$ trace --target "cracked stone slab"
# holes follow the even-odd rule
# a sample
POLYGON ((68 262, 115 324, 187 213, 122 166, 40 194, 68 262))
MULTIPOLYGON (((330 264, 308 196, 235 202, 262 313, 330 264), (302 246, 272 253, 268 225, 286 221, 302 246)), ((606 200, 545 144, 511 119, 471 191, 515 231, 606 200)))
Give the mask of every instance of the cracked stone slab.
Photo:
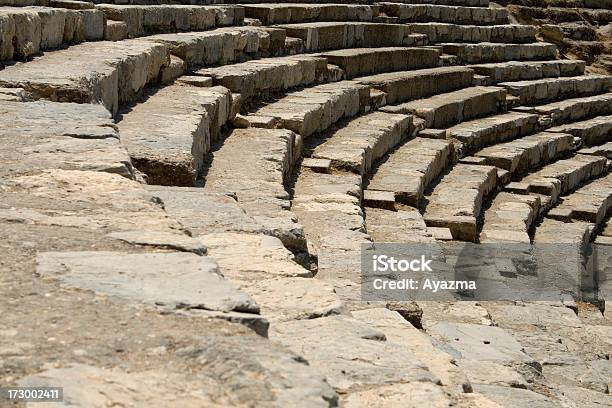
POLYGON ((232 311, 252 313, 259 313, 259 306, 252 298, 239 290, 238 286, 225 280, 219 270, 217 263, 211 258, 188 253, 161 253, 129 254, 102 251, 98 252, 47 252, 39 254, 37 260, 37 271, 41 276, 59 279, 64 286, 89 290, 109 296, 116 296, 127 300, 169 307, 173 309, 201 309, 217 311, 232 311))
POLYGON ((309 320, 280 323, 271 327, 270 338, 283 344, 304 356, 313 367, 325 375, 332 386, 338 390, 346 392, 368 386, 412 382, 434 382, 438 381, 416 357, 406 348, 387 341, 384 333, 354 319, 342 316, 332 316, 309 320))
POLYGON ((321 280, 305 278, 275 278, 251 283, 243 286, 242 290, 252 296, 261 307, 261 314, 269 319, 272 323, 293 320, 311 319, 347 313, 343 303, 335 292, 333 286, 321 280))
POLYGON ((445 344, 444 349, 458 358, 481 361, 487 361, 503 363, 528 362, 534 361, 530 357, 523 352, 521 344, 514 339, 509 333, 500 328, 496 327, 462 323, 438 323, 429 328, 428 333, 445 344))
POLYGON ((426 382, 415 382, 404 384, 395 384, 349 394, 344 401, 346 408, 391 408, 395 407, 414 408, 424 407, 435 408, 444 408, 452 406, 451 401, 439 386, 426 382))
POLYGON ((157 247, 165 248, 194 253, 198 255, 206 255, 207 249, 200 241, 184 234, 176 234, 158 231, 134 230, 112 233, 107 235, 108 237, 120 240, 137 245, 157 247))

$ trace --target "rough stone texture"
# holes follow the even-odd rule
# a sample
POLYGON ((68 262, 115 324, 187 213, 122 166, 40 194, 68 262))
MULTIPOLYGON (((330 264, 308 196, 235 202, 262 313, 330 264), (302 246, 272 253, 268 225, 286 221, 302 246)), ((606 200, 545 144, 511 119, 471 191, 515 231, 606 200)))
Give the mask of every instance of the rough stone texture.
POLYGON ((281 323, 274 326, 270 334, 270 338, 283 344, 290 348, 303 354, 313 367, 324 373, 332 386, 338 390, 348 391, 357 390, 361 387, 394 383, 421 382, 433 382, 437 380, 417 358, 406 348, 387 340, 384 333, 352 318, 337 316, 331 316, 312 320, 281 323), (339 335, 344 340, 340 343, 333 339, 339 335))
POLYGON ((64 50, 55 51, 36 58, 32 61, 7 67, 0 72, 0 86, 19 87, 24 88, 30 97, 37 99, 48 99, 61 102, 92 103, 101 103, 112 113, 117 112, 119 105, 133 101, 141 94, 146 86, 157 81, 161 70, 170 63, 168 51, 163 45, 141 40, 130 40, 119 42, 94 42, 77 45, 64 50))
POLYGON ((367 86, 349 81, 343 81, 334 83, 321 85, 290 93, 275 101, 256 110, 252 113, 245 117, 251 127, 257 127, 276 128, 280 127, 291 130, 304 137, 323 131, 342 118, 353 116, 362 111, 369 105, 369 90, 367 86), (267 123, 261 125, 257 123, 264 117, 267 123))
POLYGON ((586 146, 596 146, 608 141, 612 135, 612 116, 599 116, 592 119, 551 128, 546 130, 547 132, 560 133, 569 133, 576 137, 579 137, 586 146))
POLYGON ((388 155, 387 159, 379 166, 371 178, 367 188, 370 191, 389 191, 394 193, 396 202, 417 206, 429 184, 440 175, 449 164, 451 157, 451 145, 448 141, 420 138, 416 138, 403 144, 396 150, 388 155))
POLYGON ((480 149, 481 148, 510 140, 533 133, 537 126, 538 116, 536 115, 517 112, 509 112, 509 113, 478 119, 456 125, 447 130, 447 135, 460 141, 468 152, 480 149))
POLYGON ((252 313, 259 313, 259 307, 255 301, 247 295, 239 291, 237 286, 223 279, 216 262, 211 258, 185 253, 124 254, 109 252, 77 252, 55 253, 39 253, 37 272, 44 277, 59 279, 66 286, 94 291, 98 293, 134 301, 164 306, 174 309, 200 309, 227 312, 232 311, 252 313))
POLYGON ((29 102, 0 101, 0 109, 3 121, 12 125, 0 128, 0 157, 4 165, 0 171, 3 176, 28 173, 49 168, 68 170, 102 171, 119 174, 128 178, 134 178, 133 169, 127 153, 120 143, 118 133, 107 110, 98 105, 84 105, 43 101, 29 102))
POLYGON ((597 179, 564 198, 562 203, 548 213, 548 217, 564 221, 578 220, 601 224, 612 205, 612 176, 608 175, 599 179, 597 179))
POLYGON ((541 203, 539 197, 530 195, 521 195, 502 192, 495 197, 489 209, 487 209, 484 215, 484 221, 480 236, 480 243, 499 242, 513 242, 530 243, 529 231, 532 225, 539 215, 541 203))
POLYGON ((443 48, 444 53, 456 55, 461 63, 468 64, 474 64, 500 62, 515 60, 534 60, 555 59, 557 50, 553 44, 544 43, 522 44, 500 44, 483 42, 478 44, 441 44, 443 48))
POLYGON ((502 8, 476 7, 432 5, 426 4, 410 4, 388 3, 384 2, 380 4, 382 12, 390 16, 398 17, 401 22, 437 22, 446 23, 486 25, 501 24, 508 22, 508 11, 502 8))
POLYGON ((277 26, 286 30, 288 36, 302 39, 304 43, 305 49, 309 51, 320 51, 362 47, 389 47, 426 45, 427 37, 421 34, 412 34, 407 26, 398 24, 357 23, 353 22, 342 23, 330 22, 321 22, 319 23, 285 24, 277 26))
POLYGON ((230 7, 211 7, 176 5, 152 5, 142 6, 101 4, 95 7, 102 11, 109 20, 125 22, 128 28, 128 36, 131 38, 143 36, 149 34, 180 31, 200 31, 223 25, 232 25, 240 23, 239 18, 235 18, 235 9, 230 7))
POLYGON ((524 81, 509 83, 504 82, 499 84, 499 86, 506 88, 509 93, 520 98, 522 104, 533 104, 549 100, 553 100, 590 95, 606 92, 612 87, 612 77, 601 75, 591 75, 567 78, 549 78, 538 80, 524 81))
POLYGON ((475 156, 484 158, 486 164, 495 166, 508 171, 513 174, 523 174, 530 170, 552 161, 560 156, 569 152, 574 148, 574 140, 572 135, 563 133, 553 134, 542 132, 534 135, 526 136, 512 141, 491 146, 478 151, 475 156))
POLYGON ((468 66, 474 70, 476 74, 488 76, 495 83, 499 82, 531 80, 543 78, 566 76, 572 76, 583 75, 585 68, 585 62, 573 60, 557 60, 553 61, 513 61, 498 63, 493 63, 468 66))
POLYGON ((285 57, 255 60, 229 66, 214 68, 209 68, 197 71, 198 75, 211 76, 214 84, 223 86, 234 92, 238 92, 246 99, 256 96, 260 98, 267 93, 283 91, 300 86, 306 86, 323 79, 327 71, 327 64, 324 58, 309 56, 291 56, 285 57))
POLYGON ((193 186, 202 175, 205 156, 218 137, 221 127, 230 119, 232 98, 230 91, 222 87, 202 88, 177 84, 168 86, 148 95, 147 99, 123 114, 118 126, 124 144, 137 169, 146 175, 150 184, 193 186))
POLYGON ((366 5, 338 4, 323 4, 319 5, 301 4, 273 4, 251 4, 245 7, 245 15, 250 18, 255 18, 260 20, 264 25, 275 24, 284 24, 301 23, 315 21, 372 21, 374 13, 371 7, 366 5))
POLYGON ((435 49, 428 48, 394 47, 383 47, 381 48, 356 48, 333 51, 329 51, 321 53, 330 63, 339 66, 344 72, 347 78, 351 78, 388 72, 409 70, 438 67, 439 63, 439 58, 440 52, 435 49))
POLYGON ((205 190, 210 192, 233 193, 246 213, 265 226, 287 246, 293 249, 305 249, 305 244, 301 227, 287 210, 289 206, 289 195, 285 188, 285 184, 301 151, 301 139, 289 130, 273 129, 268 130, 253 128, 247 129, 236 129, 224 140, 223 145, 212 153, 212 162, 207 165, 205 176, 205 190))
POLYGON ((536 106, 535 111, 541 115, 545 115, 549 116, 555 126, 565 123, 577 121, 593 116, 604 115, 608 115, 612 113, 612 94, 608 94, 598 95, 589 97, 568 99, 562 101, 550 103, 551 104, 536 106))
POLYGON ((451 23, 412 23, 408 24, 409 28, 412 33, 418 33, 427 35, 431 43, 479 43, 483 42, 492 43, 529 43, 534 41, 536 32, 535 27, 526 25, 504 25, 484 26, 459 24, 452 20, 451 23))
POLYGON ((207 31, 171 34, 162 34, 146 37, 148 41, 165 45, 169 48, 171 53, 185 61, 188 70, 194 70, 200 67, 205 66, 235 62, 245 58, 250 55, 267 54, 275 54, 285 42, 285 31, 259 27, 225 27, 207 31))
POLYGON ((426 128, 434 128, 443 129, 458 123, 497 112, 502 102, 506 101, 506 93, 502 88, 492 87, 471 87, 448 93, 442 93, 428 98, 393 106, 384 107, 383 111, 396 113, 413 114, 425 120, 426 128))
POLYGON ((104 17, 101 12, 94 10, 71 10, 59 8, 36 7, 22 8, 0 7, 0 62, 14 60, 25 60, 37 54, 41 51, 54 49, 66 44, 97 40, 102 39, 104 30, 104 17))
POLYGON ((483 200, 496 187, 497 171, 496 167, 458 164, 446 175, 442 179, 440 183, 436 186, 428 199, 428 203, 424 217, 428 226, 450 228, 453 238, 461 240, 475 241, 477 237, 476 228, 476 220, 479 216, 483 200))
POLYGON ((345 126, 331 133, 324 143, 316 147, 312 154, 314 158, 331 160, 332 168, 352 171, 362 175, 369 172, 374 162, 379 159, 396 145, 409 136, 412 124, 412 116, 379 112, 374 112, 352 120, 345 126))
POLYGON ((440 93, 448 92, 463 88, 471 85, 473 78, 473 71, 462 67, 442 67, 436 68, 403 72, 387 73, 356 79, 355 81, 360 84, 369 86, 384 92, 387 94, 386 99, 388 104, 398 103, 426 97, 440 93))

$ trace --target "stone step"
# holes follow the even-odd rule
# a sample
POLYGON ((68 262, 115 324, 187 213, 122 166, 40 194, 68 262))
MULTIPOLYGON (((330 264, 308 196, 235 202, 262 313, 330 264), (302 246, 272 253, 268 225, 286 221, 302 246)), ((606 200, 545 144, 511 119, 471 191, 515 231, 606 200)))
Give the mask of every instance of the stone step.
POLYGON ((427 128, 443 129, 461 122, 495 113, 500 109, 501 105, 506 99, 506 92, 503 88, 495 87, 484 87, 478 86, 458 90, 453 92, 440 94, 424 99, 417 100, 397 105, 383 106, 382 111, 393 113, 413 114, 425 120, 427 128))
POLYGON ((246 17, 260 20, 262 24, 266 25, 279 24, 290 24, 312 22, 339 21, 372 21, 374 16, 376 7, 367 5, 353 4, 293 4, 271 3, 263 3, 261 4, 249 4, 244 6, 245 14, 246 17))
POLYGON ((23 87, 31 99, 50 99, 65 102, 88 103, 101 103, 115 114, 120 106, 133 102, 143 93, 144 88, 157 82, 170 67, 170 53, 175 54, 187 63, 187 68, 231 62, 248 54, 260 54, 269 50, 270 44, 270 34, 251 27, 239 27, 237 28, 224 28, 198 33, 161 34, 157 36, 116 42, 93 42, 77 45, 67 49, 49 52, 28 62, 7 67, 0 72, 0 87, 23 87))
POLYGON ((40 7, 17 8, 13 7, 0 7, 0 68, 3 62, 14 60, 25 60, 43 51, 55 49, 64 45, 103 39, 105 24, 103 12, 93 10, 72 10, 56 8, 40 7))
POLYGON ((245 60, 253 57, 272 56, 284 51, 286 35, 284 30, 264 27, 244 26, 242 27, 224 27, 202 32, 196 32, 169 34, 162 34, 146 37, 150 41, 161 43, 169 47, 171 53, 185 61, 188 70, 193 70, 205 66, 222 65, 245 60))
POLYGON ((399 18, 399 21, 403 23, 421 23, 434 22, 460 24, 487 25, 504 24, 508 22, 508 11, 504 8, 472 7, 425 4, 405 4, 390 2, 381 2, 377 4, 385 15, 399 18))
POLYGON ((546 132, 542 132, 534 135, 527 136, 508 142, 487 147, 475 153, 475 156, 485 158, 484 164, 495 166, 510 172, 513 176, 523 174, 530 170, 552 161, 564 154, 571 152, 574 148, 574 137, 569 134, 551 134, 546 132))
POLYGON ((598 146, 608 141, 612 140, 612 115, 606 116, 599 116, 588 120, 572 123, 547 129, 546 132, 557 133, 568 133, 581 139, 582 143, 586 146, 598 146))
POLYGON ((548 7, 544 8, 538 7, 533 7, 515 6, 515 13, 523 17, 545 21, 549 23, 559 24, 569 22, 587 22, 593 25, 605 25, 612 22, 612 10, 604 9, 580 8, 574 6, 570 8, 564 7, 548 7))
POLYGON ((315 148, 311 156, 317 159, 327 159, 331 161, 331 168, 354 172, 363 175, 369 172, 374 162, 379 159, 410 135, 413 130, 412 117, 408 115, 379 112, 373 112, 352 120, 346 125, 326 135, 326 140, 315 148))
POLYGON ((456 164, 448 174, 444 176, 428 198, 428 202, 424 216, 427 226, 434 227, 445 227, 450 229, 454 239, 475 242, 478 236, 477 227, 477 220, 480 215, 482 205, 486 197, 496 188, 497 178, 497 171, 496 167, 478 165, 456 164))
POLYGON ((381 48, 355 48, 342 50, 322 52, 320 55, 327 58, 328 62, 341 68, 344 72, 346 79, 362 76, 371 75, 388 72, 401 71, 438 67, 440 64, 440 53, 437 49, 427 48, 395 47, 383 47, 381 48))
POLYGON ((285 187, 294 166, 301 154, 301 142, 298 136, 291 131, 280 129, 234 129, 216 150, 212 151, 205 165, 204 191, 234 195, 242 209, 249 215, 269 229, 290 249, 305 250, 305 243, 301 234, 301 228, 288 210, 290 206, 289 195, 285 187))
POLYGON ((555 60, 553 61, 514 61, 476 65, 470 65, 469 68, 473 69, 476 74, 488 76, 493 83, 513 81, 521 81, 545 78, 552 78, 583 75, 586 66, 585 61, 575 60, 555 60))
POLYGON ((134 179, 134 170, 128 154, 120 142, 120 138, 109 112, 100 105, 62 103, 47 101, 28 102, 0 100, 0 118, 5 125, 0 127, 0 178, 7 179, 13 175, 31 174, 49 169, 95 171, 119 174, 127 178, 134 179))
POLYGON ((504 82, 497 84, 507 89, 510 94, 519 97, 521 104, 532 104, 568 98, 592 95, 606 92, 612 88, 612 76, 600 75, 589 75, 585 76, 554 78, 549 78, 526 81, 512 82, 504 82))
MULTIPOLYGON (((594 8, 598 8, 607 9, 612 8, 612 0, 545 0, 544 5, 548 7, 568 7, 573 8, 577 7, 594 8)), ((524 6, 534 7, 538 7, 542 6, 542 0, 512 0, 508 3, 524 6)))
POLYGON ((503 114, 477 119, 467 122, 461 123, 452 127, 447 130, 447 137, 457 139, 462 143, 466 153, 475 151, 485 147, 510 140, 533 133, 538 125, 538 115, 528 114, 517 112, 511 112, 503 114))
POLYGON ((612 207, 612 175, 609 174, 601 178, 595 180, 562 199, 562 202, 548 212, 547 217, 566 222, 571 222, 575 220, 585 221, 599 225, 603 222, 606 216, 612 207))
POLYGON ((463 67, 440 67, 435 68, 410 71, 406 71, 386 73, 365 77, 355 79, 354 82, 371 87, 385 93, 387 104, 392 104, 404 102, 427 97, 437 94, 453 91, 471 86, 473 79, 473 71, 463 67))
POLYGON ((480 243, 511 242, 530 243, 530 238, 529 231, 532 225, 537 219, 540 212, 540 200, 539 196, 514 194, 505 192, 500 192, 494 199, 490 207, 485 211, 483 226, 480 235, 480 243))
MULTIPOLYGON (((270 339, 280 343, 307 359, 311 367, 321 372, 335 389, 345 395, 386 385, 408 386, 406 392, 418 406, 425 406, 434 398, 440 402, 440 406, 451 403, 439 387, 435 384, 440 382, 412 352, 407 342, 393 342, 387 340, 385 333, 351 317, 345 316, 331 316, 314 319, 279 323, 270 328, 270 339), (343 342, 338 342, 337 338, 342 338, 343 342)), ((363 401, 365 397, 357 397, 356 401, 363 401)))
POLYGON ((558 197, 566 194, 574 190, 587 181, 603 174, 607 169, 606 158, 602 157, 578 154, 569 159, 557 161, 525 177, 521 181, 510 183, 506 188, 507 191, 523 194, 538 194, 548 196, 548 199, 542 201, 542 205, 546 210, 553 206, 558 200, 558 197))
POLYGON ((371 103, 370 98, 370 87, 350 81, 342 81, 334 83, 320 85, 287 94, 281 98, 262 107, 247 115, 236 119, 251 127, 274 128, 280 127, 292 130, 303 137, 307 137, 315 133, 323 131, 342 118, 354 116, 360 112, 367 110, 371 103))
POLYGON ((583 21, 578 22, 562 23, 558 25, 548 24, 541 24, 541 32, 548 38, 563 38, 564 40, 589 41, 597 41, 598 38, 596 26, 585 25, 583 21))
POLYGON ((389 154, 372 175, 367 188, 368 191, 382 191, 393 192, 398 203, 414 206, 418 205, 430 183, 442 173, 452 161, 452 147, 450 142, 445 140, 427 139, 418 137, 405 143, 396 150, 389 154))
POLYGON ((321 22, 317 23, 287 24, 275 26, 286 30, 287 36, 302 39, 306 50, 311 51, 337 50, 346 48, 369 47, 390 47, 427 45, 427 37, 421 34, 412 34, 407 26, 400 24, 392 24, 345 22, 321 22))
POLYGON ((337 172, 330 174, 315 173, 309 169, 302 167, 297 178, 291 210, 296 215, 298 220, 304 227, 304 231, 308 244, 308 251, 313 261, 317 261, 317 277, 328 280, 339 279, 348 279, 354 282, 360 282, 360 252, 362 245, 367 245, 371 242, 370 238, 366 233, 363 212, 361 207, 362 187, 362 176, 349 172, 337 172))
POLYGON ((326 79, 328 66, 326 58, 309 55, 294 56, 258 59, 236 64, 212 68, 207 68, 196 71, 197 75, 212 78, 213 84, 223 86, 240 95, 246 100, 255 97, 262 98, 267 94, 282 91, 301 86, 306 86, 326 79))
POLYGON ((163 88, 152 94, 144 101, 123 114, 118 126, 122 136, 122 142, 126 147, 136 168, 146 175, 149 183, 161 185, 192 186, 201 182, 205 155, 209 152, 212 144, 217 140, 221 128, 231 117, 232 93, 224 87, 203 88, 179 84, 175 84, 163 88))
POLYGON ((533 240, 534 244, 565 244, 586 245, 590 240, 594 226, 590 223, 584 222, 579 222, 567 223, 549 218, 544 218, 541 224, 537 226, 533 240))
POLYGON ((458 23, 409 23, 408 26, 412 33, 418 33, 427 35, 431 43, 480 43, 484 42, 495 43, 530 43, 535 42, 535 37, 537 30, 536 26, 512 24, 494 25, 490 26, 472 25, 461 25, 458 23))
POLYGON ((396 243, 400 244, 421 243, 430 245, 436 242, 432 233, 428 231, 427 227, 423 218, 417 209, 406 207, 398 211, 391 211, 383 209, 367 207, 365 210, 367 231, 374 243, 396 243))
POLYGON ((583 154, 602 156, 612 160, 612 142, 607 142, 605 144, 588 148, 584 148, 579 151, 583 154))
POLYGON ((394 3, 411 4, 422 4, 443 5, 454 6, 477 7, 489 7, 489 0, 395 0, 394 3))
POLYGON ((569 99, 538 106, 533 109, 537 113, 549 117, 554 126, 570 122, 574 122, 595 116, 612 114, 612 92, 607 94, 578 98, 569 99))
POLYGON ((232 6, 200 6, 178 5, 131 5, 97 4, 96 9, 104 13, 108 20, 125 22, 128 30, 128 37, 133 38, 153 34, 186 31, 200 31, 222 26, 242 25, 244 17, 244 12, 241 8, 232 6))
POLYGON ((557 50, 555 44, 544 43, 522 44, 504 44, 486 43, 471 44, 445 43, 441 44, 443 52, 447 54, 456 55, 462 64, 473 64, 490 63, 517 60, 548 60, 556 58, 557 50))

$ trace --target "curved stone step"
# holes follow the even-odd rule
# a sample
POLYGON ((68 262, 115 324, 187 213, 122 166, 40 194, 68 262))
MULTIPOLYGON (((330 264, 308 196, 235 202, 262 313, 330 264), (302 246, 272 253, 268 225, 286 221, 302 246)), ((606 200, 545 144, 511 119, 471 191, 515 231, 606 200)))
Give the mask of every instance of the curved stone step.
POLYGON ((595 116, 612 114, 612 93, 605 94, 587 97, 569 99, 535 107, 534 110, 536 113, 550 117, 553 125, 558 125, 569 122, 574 122, 591 117, 595 116))
POLYGON ((104 13, 108 20, 124 22, 127 28, 127 34, 131 38, 160 33, 166 33, 179 31, 199 31, 221 26, 241 25, 244 18, 244 10, 238 7, 230 6, 200 6, 178 5, 130 5, 108 4, 97 4, 96 9, 104 13))
POLYGON ((579 22, 586 21, 592 24, 599 25, 605 25, 612 22, 612 10, 605 9, 579 8, 574 5, 572 8, 562 7, 533 7, 515 6, 516 13, 529 18, 540 20, 545 20, 557 24, 568 22, 579 22))
POLYGON ((537 194, 545 196, 542 200, 542 208, 546 211, 557 203, 559 197, 573 191, 585 182, 602 174, 607 170, 606 158, 602 157, 578 154, 571 158, 564 160, 560 160, 546 166, 542 169, 528 175, 519 182, 514 182, 507 185, 505 189, 508 191, 523 194, 537 194))
POLYGON ((379 112, 373 112, 352 120, 345 126, 332 132, 325 141, 314 149, 311 157, 318 159, 327 159, 331 161, 332 168, 355 172, 361 175, 368 173, 374 162, 379 159, 400 142, 410 136, 413 127, 412 116, 379 112))
POLYGON ((104 36, 105 21, 103 13, 96 10, 73 10, 44 7, 30 7, 26 8, 6 7, 0 7, 0 64, 5 61, 22 60, 32 57, 41 51, 56 49, 63 45, 87 41, 102 40, 104 36))
POLYGON ((146 37, 146 40, 161 43, 169 47, 170 52, 185 61, 188 70, 194 70, 204 66, 221 65, 244 60, 252 56, 272 56, 284 51, 286 37, 285 30, 263 27, 243 26, 245 27, 224 27, 202 32, 196 32, 169 34, 162 34, 146 37))
POLYGON ((537 127, 538 121, 538 115, 519 113, 521 112, 510 112, 503 114, 477 119, 467 122, 461 123, 452 127, 447 130, 447 137, 457 139, 462 143, 466 153, 478 150, 485 147, 510 140, 533 133, 537 127))
POLYGON ((428 198, 428 202, 424 216, 427 226, 436 227, 445 227, 450 229, 454 239, 474 242, 477 238, 477 219, 480 215, 481 208, 484 200, 496 187, 497 179, 497 171, 496 167, 461 164, 456 164, 448 174, 444 176, 428 198))
POLYGON ((612 174, 608 175, 595 180, 563 198, 561 203, 548 212, 547 217, 570 223, 574 220, 586 221, 597 225, 601 224, 612 207, 612 174))
POLYGON ((123 143, 127 149, 136 168, 146 175, 150 184, 185 186, 194 186, 202 176, 205 155, 209 152, 212 143, 216 141, 221 128, 231 117, 232 95, 228 89, 221 87, 202 88, 187 85, 175 84, 163 88, 149 95, 147 99, 123 114, 118 124, 123 143))
POLYGON ((386 103, 391 104, 398 103, 428 97, 432 95, 453 91, 471 86, 473 79, 473 71, 467 68, 461 67, 441 67, 411 71, 406 71, 386 73, 354 79, 354 82, 374 88, 386 94, 386 103))
POLYGON ((556 45, 547 43, 519 44, 506 44, 486 43, 473 44, 445 43, 441 44, 444 53, 454 55, 458 58, 460 63, 467 64, 475 64, 499 62, 518 60, 548 60, 556 58, 557 50, 556 45))
POLYGON ((456 5, 448 6, 444 5, 424 4, 404 4, 392 2, 379 2, 377 4, 385 15, 398 18, 401 23, 419 23, 434 22, 473 25, 487 25, 504 24, 508 22, 509 12, 504 8, 474 7, 468 7, 456 5))
POLYGON ((440 63, 440 51, 431 48, 401 47, 383 47, 381 48, 356 48, 323 52, 320 55, 326 58, 330 63, 340 67, 344 72, 347 79, 356 77, 396 71, 405 71, 419 69, 439 67, 440 63))
POLYGON ((299 221, 304 227, 304 232, 308 242, 308 251, 312 258, 317 261, 317 277, 328 280, 341 279, 348 279, 354 282, 359 282, 360 259, 359 252, 362 246, 371 243, 370 237, 366 234, 363 213, 361 206, 362 188, 362 179, 360 175, 348 172, 340 172, 329 174, 316 173, 302 166, 298 175, 294 190, 294 196, 291 210, 297 217, 299 221))
POLYGON ((476 25, 462 25, 454 23, 409 23, 408 26, 411 32, 427 35, 431 44, 442 43, 481 43, 485 42, 492 43, 530 43, 535 42, 535 36, 538 29, 534 26, 526 25, 510 24, 486 26, 476 25))
POLYGON ((558 133, 560 134, 551 134, 546 132, 542 132, 534 135, 527 136, 508 142, 487 147, 475 153, 475 156, 484 158, 484 164, 495 166, 510 172, 513 176, 523 174, 530 170, 556 159, 563 154, 571 152, 574 148, 574 137, 570 134, 558 133))
POLYGON ((498 87, 482 87, 478 86, 458 90, 453 92, 438 94, 431 97, 397 105, 386 106, 380 109, 386 112, 394 113, 413 114, 425 120, 427 128, 443 129, 461 122, 495 113, 499 110, 506 99, 506 91, 498 87))
POLYGON ((326 58, 309 55, 298 55, 285 57, 266 58, 225 66, 198 70, 195 74, 207 77, 211 77, 213 84, 223 86, 240 95, 246 100, 256 96, 260 98, 270 93, 282 91, 300 86, 306 86, 325 79, 327 75, 327 63, 326 58))
POLYGON ((513 82, 502 82, 497 85, 507 89, 510 94, 520 98, 521 104, 532 104, 561 99, 579 97, 608 92, 612 87, 612 76, 602 75, 587 75, 587 76, 552 78, 513 82))
POLYGON ((553 77, 558 77, 577 76, 583 74, 586 66, 585 61, 577 60, 557 60, 553 61, 513 61, 476 65, 470 65, 469 68, 473 69, 477 75, 487 76, 493 83, 515 81, 522 81, 553 77))
POLYGON ((539 196, 529 195, 522 195, 505 192, 500 192, 494 199, 490 207, 485 211, 483 226, 480 235, 480 243, 509 242, 517 242, 530 244, 531 240, 529 232, 532 225, 538 218, 540 211, 541 202, 539 196))
POLYGON ((452 146, 450 142, 445 140, 427 139, 418 137, 405 143, 389 154, 385 161, 380 164, 372 176, 367 187, 367 191, 381 191, 394 193, 395 201, 404 204, 416 206, 423 197, 424 192, 431 182, 437 178, 446 168, 452 160, 452 146))
POLYGON ((612 115, 600 116, 587 120, 579 122, 575 122, 547 129, 546 132, 557 133, 568 133, 581 139, 582 143, 587 146, 597 146, 612 140, 612 115))
POLYGON ((612 142, 604 143, 606 144, 581 149, 580 153, 591 155, 602 156, 612 160, 612 142))
POLYGON ((407 4, 427 4, 442 5, 455 6, 478 7, 489 7, 489 0, 395 0, 394 2, 398 3, 407 4))
POLYGON ((126 151, 119 141, 119 135, 108 111, 99 105, 64 103, 45 101, 30 102, 10 101, 0 101, 0 116, 4 126, 0 127, 0 175, 3 179, 13 175, 25 174, 48 169, 99 171, 119 174, 130 179, 134 179, 134 170, 126 151))
POLYGON ((281 98, 258 109, 248 115, 237 118, 237 124, 245 124, 250 127, 273 128, 281 127, 292 130, 304 137, 323 131, 344 117, 351 117, 362 111, 366 110, 371 105, 370 96, 370 87, 350 81, 342 81, 334 83, 320 85, 287 94, 281 98))
POLYGON ((414 208, 403 208, 397 211, 391 211, 383 209, 366 207, 365 212, 365 219, 368 232, 373 242, 378 243, 419 244, 419 243, 433 245, 436 241, 432 233, 428 230, 422 215, 414 208))
POLYGON ((289 24, 311 22, 338 21, 372 21, 374 14, 374 7, 369 5, 351 4, 298 4, 262 3, 258 4, 248 4, 244 6, 245 14, 246 17, 260 20, 264 25, 281 24, 289 24))
POLYGON ((280 129, 251 129, 235 129, 226 137, 221 145, 209 155, 208 162, 205 167, 204 191, 235 195, 241 208, 258 222, 268 228, 289 248, 299 250, 306 249, 301 227, 288 210, 290 206, 289 195, 285 187, 296 161, 301 156, 301 142, 298 136, 291 131, 280 129))
POLYGON ((311 51, 337 50, 346 48, 369 47, 391 47, 427 45, 427 37, 421 34, 412 34, 407 26, 400 24, 393 24, 346 22, 321 22, 317 23, 287 24, 275 26, 286 30, 288 36, 302 39, 306 50, 311 51))

